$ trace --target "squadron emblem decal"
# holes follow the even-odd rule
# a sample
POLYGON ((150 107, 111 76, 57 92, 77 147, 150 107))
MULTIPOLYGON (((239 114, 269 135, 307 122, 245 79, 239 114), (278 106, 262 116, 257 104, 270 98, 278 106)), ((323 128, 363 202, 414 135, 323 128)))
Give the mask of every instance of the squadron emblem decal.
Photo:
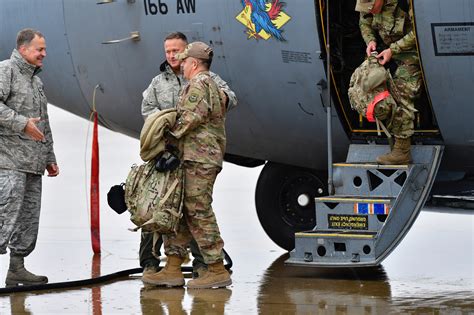
POLYGON ((292 18, 284 12, 283 8, 286 4, 277 0, 240 0, 244 8, 236 17, 238 21, 247 27, 246 33, 249 39, 253 38, 257 40, 262 39, 267 40, 272 37, 280 41, 286 41, 282 34, 283 32, 282 27, 292 18))

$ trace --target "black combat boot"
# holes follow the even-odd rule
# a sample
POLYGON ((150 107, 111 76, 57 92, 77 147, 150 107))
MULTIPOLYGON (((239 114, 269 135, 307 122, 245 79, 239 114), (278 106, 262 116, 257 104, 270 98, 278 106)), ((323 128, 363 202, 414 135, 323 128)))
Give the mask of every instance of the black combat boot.
POLYGON ((24 264, 24 257, 18 256, 10 256, 10 263, 5 282, 7 286, 15 286, 20 284, 25 285, 35 285, 48 283, 48 278, 45 276, 36 275, 32 273, 25 269, 24 264))

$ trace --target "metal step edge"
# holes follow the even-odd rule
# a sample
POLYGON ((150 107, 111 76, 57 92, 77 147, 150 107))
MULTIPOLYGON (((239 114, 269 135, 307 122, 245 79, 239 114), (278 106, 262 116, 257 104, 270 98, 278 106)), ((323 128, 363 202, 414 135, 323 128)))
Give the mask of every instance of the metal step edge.
POLYGON ((338 197, 321 197, 315 198, 315 202, 328 203, 326 202, 333 203, 365 203, 376 204, 374 203, 381 204, 379 203, 386 204, 390 204, 396 198, 386 197, 377 197, 365 198, 361 198, 350 196, 342 196, 338 197))
POLYGON ((307 233, 297 232, 299 233, 295 233, 295 238, 319 238, 323 237, 328 238, 345 238, 356 239, 354 238, 361 239, 375 239, 377 235, 377 234, 370 235, 364 234, 356 234, 334 233, 307 233))
POLYGON ((378 264, 376 260, 372 261, 360 262, 348 263, 350 262, 331 263, 323 262, 306 262, 290 258, 289 259, 285 261, 285 265, 297 267, 316 267, 339 268, 343 268, 366 267, 372 267, 380 265, 378 264))
POLYGON ((409 169, 409 165, 387 165, 367 163, 334 163, 333 165, 334 167, 349 168, 354 168, 375 169, 390 169, 403 170, 407 170, 409 169))

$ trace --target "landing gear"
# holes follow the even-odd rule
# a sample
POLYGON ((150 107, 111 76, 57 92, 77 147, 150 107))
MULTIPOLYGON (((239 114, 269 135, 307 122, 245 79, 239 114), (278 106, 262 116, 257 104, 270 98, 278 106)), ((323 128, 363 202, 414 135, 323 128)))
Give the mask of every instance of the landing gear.
POLYGON ((295 232, 312 229, 316 225, 315 206, 314 198, 322 196, 327 194, 327 186, 324 175, 322 175, 316 171, 304 168, 268 162, 263 169, 258 179, 255 198, 258 218, 267 235, 279 246, 289 251, 293 249, 295 245, 295 232))

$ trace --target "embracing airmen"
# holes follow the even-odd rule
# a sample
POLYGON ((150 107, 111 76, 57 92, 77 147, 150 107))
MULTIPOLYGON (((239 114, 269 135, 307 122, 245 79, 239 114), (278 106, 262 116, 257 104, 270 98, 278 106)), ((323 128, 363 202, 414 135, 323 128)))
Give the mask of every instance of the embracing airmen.
MULTIPOLYGON (((164 40, 164 47, 166 59, 160 66, 161 73, 156 76, 144 92, 141 107, 142 114, 145 118, 158 111, 175 108, 177 104, 180 92, 186 86, 186 80, 181 72, 181 65, 183 61, 176 58, 176 55, 183 52, 188 44, 186 35, 180 32, 174 32, 167 35, 164 40)), ((160 261, 159 257, 162 244, 161 236, 156 243, 153 239, 153 233, 142 231, 139 256, 140 264, 144 269, 144 275, 150 273, 154 273, 159 269, 160 261)), ((227 110, 234 108, 237 104, 237 99, 235 94, 221 77, 213 72, 209 71, 210 76, 217 85, 221 96, 225 101, 227 110)), ((192 239, 190 247, 194 259, 192 263, 193 267, 193 277, 197 277, 204 272, 207 268, 198 246, 192 239)))
POLYGON ((28 256, 35 248, 38 232, 41 202, 42 176, 46 169, 49 176, 57 176, 59 172, 53 148, 53 141, 47 113, 47 100, 43 91, 43 85, 37 75, 41 70, 46 53, 46 45, 44 36, 38 31, 30 29, 24 29, 18 33, 16 50, 14 49, 10 59, 0 62, 0 254, 6 254, 7 246, 10 251, 10 263, 6 280, 7 286, 20 284, 29 285, 47 283, 49 278, 42 276, 38 276, 26 270, 24 266, 24 257, 28 256))
POLYGON ((181 66, 184 78, 190 81, 181 93, 177 105, 177 121, 170 130, 170 136, 180 140, 183 148, 184 192, 184 199, 183 216, 176 235, 164 235, 165 252, 167 259, 166 267, 158 273, 143 275, 143 281, 147 284, 173 286, 183 286, 185 282, 181 269, 181 265, 187 255, 187 249, 192 239, 196 241, 205 262, 208 266, 208 270, 201 276, 188 282, 187 288, 202 288, 223 287, 232 284, 229 272, 224 268, 223 259, 223 243, 212 206, 212 193, 215 180, 222 167, 226 141, 225 127, 226 103, 217 85, 212 79, 209 73, 213 55, 212 48, 201 42, 195 42, 188 45, 185 51, 175 57, 183 61, 181 66))

